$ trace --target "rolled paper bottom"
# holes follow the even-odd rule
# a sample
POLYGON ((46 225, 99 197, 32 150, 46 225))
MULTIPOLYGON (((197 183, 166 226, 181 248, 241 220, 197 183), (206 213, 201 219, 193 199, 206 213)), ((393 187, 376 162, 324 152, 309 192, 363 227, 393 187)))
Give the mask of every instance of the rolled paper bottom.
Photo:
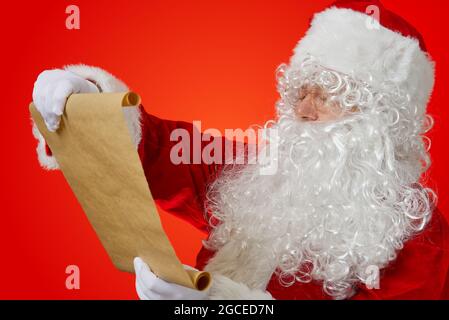
POLYGON ((212 280, 211 276, 209 272, 192 270, 186 270, 186 271, 191 279, 194 286, 197 290, 202 291, 206 290, 210 287, 212 280))

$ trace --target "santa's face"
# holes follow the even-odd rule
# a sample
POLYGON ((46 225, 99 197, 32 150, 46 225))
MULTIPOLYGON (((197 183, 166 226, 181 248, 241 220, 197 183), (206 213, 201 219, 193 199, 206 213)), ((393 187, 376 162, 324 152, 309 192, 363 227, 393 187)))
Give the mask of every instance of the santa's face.
POLYGON ((295 111, 298 118, 302 121, 312 121, 323 122, 336 120, 344 116, 346 112, 341 107, 338 103, 331 101, 328 92, 327 92, 319 86, 315 85, 305 85, 299 89, 299 100, 295 107, 295 111))
POLYGON ((366 279, 369 268, 376 267, 380 270, 393 260, 405 241, 425 227, 432 210, 432 191, 419 185, 419 177, 427 168, 422 164, 428 162, 428 154, 422 139, 424 116, 415 113, 410 101, 387 83, 382 90, 374 89, 345 75, 311 64, 298 69, 288 68, 277 81, 281 98, 277 106, 279 116, 272 127, 278 131, 279 138, 275 143, 278 150, 278 170, 271 175, 262 175, 259 164, 227 168, 210 188, 208 206, 219 224, 215 225, 207 245, 218 252, 208 266, 211 271, 219 272, 253 287, 264 286, 275 269, 284 285, 290 285, 296 282, 322 281, 324 290, 334 298, 345 298, 351 295, 355 284, 366 279))

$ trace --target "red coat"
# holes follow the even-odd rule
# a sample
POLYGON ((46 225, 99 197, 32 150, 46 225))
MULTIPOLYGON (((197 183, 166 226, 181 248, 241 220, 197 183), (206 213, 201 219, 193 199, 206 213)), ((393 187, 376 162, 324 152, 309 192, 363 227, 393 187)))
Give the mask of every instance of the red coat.
MULTIPOLYGON (((162 120, 149 114, 141 106, 142 118, 142 139, 138 149, 149 186, 156 203, 164 210, 188 222, 208 234, 209 228, 205 218, 204 209, 205 192, 207 184, 214 180, 221 168, 219 165, 193 164, 174 165, 170 160, 170 148, 178 142, 170 142, 170 133, 177 128, 183 128, 192 133, 193 125, 185 122, 162 120)), ((404 248, 399 254, 397 260, 384 270, 381 278, 379 290, 369 290, 364 285, 360 285, 358 292, 352 299, 449 299, 449 240, 448 223, 437 209, 429 226, 419 235, 406 243, 404 248)), ((298 283, 287 288, 280 285, 274 275, 266 289, 277 299, 330 299, 323 293, 321 285, 316 283, 302 284, 298 283)), ((214 253, 202 248, 197 257, 197 268, 202 270, 214 253)))

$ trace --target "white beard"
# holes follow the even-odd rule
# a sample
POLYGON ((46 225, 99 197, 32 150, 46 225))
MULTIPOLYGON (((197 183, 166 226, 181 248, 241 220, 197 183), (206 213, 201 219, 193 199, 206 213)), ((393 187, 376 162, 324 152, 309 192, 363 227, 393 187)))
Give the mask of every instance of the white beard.
POLYGON ((408 239, 424 228, 431 216, 432 208, 431 190, 422 187, 418 182, 424 169, 421 162, 427 155, 421 138, 413 137, 407 132, 399 132, 392 129, 390 113, 378 112, 362 112, 332 123, 313 123, 299 122, 291 111, 281 104, 281 116, 274 126, 280 137, 278 144, 278 171, 272 175, 260 175, 261 164, 228 167, 210 188, 208 195, 208 209, 219 222, 215 225, 206 246, 217 252, 206 268, 256 289, 265 289, 273 273, 277 273, 282 284, 286 286, 299 282, 321 281, 325 292, 338 300, 350 297, 356 284, 367 280, 367 269, 372 266, 382 269, 395 259, 397 253, 408 239))

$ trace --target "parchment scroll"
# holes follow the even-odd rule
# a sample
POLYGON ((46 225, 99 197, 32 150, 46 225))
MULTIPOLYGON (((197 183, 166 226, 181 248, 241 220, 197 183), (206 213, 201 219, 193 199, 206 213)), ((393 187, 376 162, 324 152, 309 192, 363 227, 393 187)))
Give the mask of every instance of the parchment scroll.
POLYGON ((65 177, 112 261, 118 269, 129 272, 134 272, 133 257, 140 257, 147 263, 155 274, 167 281, 203 291, 210 285, 211 279, 207 272, 186 271, 177 257, 162 227, 159 216, 149 189, 137 151, 131 139, 123 114, 122 108, 140 104, 140 96, 131 92, 120 93, 76 94, 70 96, 58 130, 54 133, 48 131, 40 114, 32 103, 30 107, 30 112, 39 130, 52 150, 65 177))

